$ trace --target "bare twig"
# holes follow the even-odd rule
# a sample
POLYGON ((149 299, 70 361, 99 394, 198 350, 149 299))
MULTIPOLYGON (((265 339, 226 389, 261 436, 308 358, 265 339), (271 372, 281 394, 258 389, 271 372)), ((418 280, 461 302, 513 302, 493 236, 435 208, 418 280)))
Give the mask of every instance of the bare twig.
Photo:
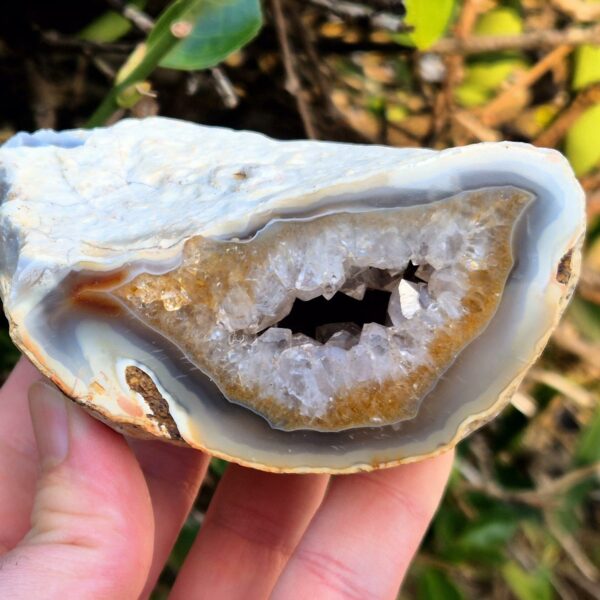
POLYGON ((594 476, 600 476, 600 462, 597 462, 581 467, 569 472, 562 476, 552 480, 542 486, 537 492, 548 497, 552 497, 565 493, 580 483, 594 476))
POLYGON ((491 127, 495 127, 503 122, 512 113, 508 110, 513 103, 515 95, 528 88, 540 79, 544 74, 550 70, 557 64, 564 60, 572 51, 574 47, 567 45, 561 45, 554 49, 528 70, 517 75, 513 83, 505 89, 481 110, 479 117, 483 124, 491 127))
POLYGON ((600 171, 595 171, 585 176, 580 179, 580 182, 583 188, 586 192, 594 192, 600 190, 600 171))
POLYGON ((539 508, 547 508, 556 504, 562 496, 576 485, 594 476, 600 476, 600 461, 571 471, 532 490, 509 490, 502 488, 489 478, 481 478, 479 483, 470 478, 469 482, 464 484, 464 488, 473 491, 478 491, 497 499, 507 502, 515 502, 525 504, 539 508))
POLYGON ((562 561, 557 564, 557 568, 560 575, 567 578, 571 583, 579 589, 588 593, 590 597, 596 600, 600 600, 600 591, 597 584, 589 581, 585 578, 582 578, 579 571, 568 561, 562 561))
POLYGON ((461 110, 455 112, 453 116, 454 122, 460 125, 476 139, 483 142, 493 142, 498 141, 501 139, 498 132, 482 124, 472 112, 461 110))
POLYGON ((114 68, 101 58, 99 57, 92 57, 92 62, 99 71, 106 76, 109 81, 113 81, 117 74, 114 68))
POLYGON ((105 0, 112 8, 122 14, 122 16, 128 20, 142 32, 146 34, 150 32, 154 26, 154 21, 149 15, 138 8, 134 5, 130 4, 123 0, 105 0))
POLYGON ((551 340, 561 348, 575 355, 591 369, 593 373, 600 373, 600 344, 589 342, 580 336, 575 326, 565 320, 555 331, 551 340))
POLYGON ((130 43, 113 43, 95 42, 78 38, 63 36, 54 31, 40 32, 42 44, 55 49, 69 51, 76 49, 92 56, 99 53, 106 54, 127 55, 134 49, 134 44, 130 43))
POLYGON ((225 106, 230 109, 236 108, 239 103, 239 98, 234 88, 232 83, 225 73, 223 69, 219 67, 212 67, 211 72, 214 79, 217 90, 225 106))
POLYGON ((550 531, 574 564, 583 576, 590 581, 595 582, 600 581, 600 573, 596 567, 587 556, 577 542, 574 537, 563 528, 554 514, 550 511, 545 511, 545 519, 550 531))
POLYGON ((596 400, 593 395, 585 389, 565 377, 554 371, 545 370, 540 368, 535 368, 530 370, 527 376, 535 381, 553 388, 565 396, 581 406, 590 408, 596 404, 596 400))
POLYGON ((284 67, 286 74, 286 90, 295 98, 300 116, 302 120, 307 137, 311 139, 317 139, 316 129, 313 123, 312 117, 298 73, 289 40, 286 21, 284 15, 282 5, 282 0, 272 0, 273 13, 278 40, 282 51, 284 67))
POLYGON ((395 32, 409 31, 412 29, 404 24, 403 17, 390 13, 384 12, 380 12, 370 7, 361 4, 357 4, 343 0, 309 0, 312 4, 326 9, 338 17, 348 19, 367 19, 374 28, 386 29, 395 32))
MULTIPOLYGON (((455 91, 464 74, 464 57, 459 54, 450 54, 443 58, 446 69, 446 75, 439 96, 440 110, 435 112, 434 123, 435 140, 439 142, 442 134, 449 130, 450 137, 447 141, 452 144, 456 143, 454 134, 456 130, 452 122, 457 112, 456 108, 455 91)), ((469 37, 481 10, 481 0, 464 0, 454 28, 454 34, 456 38, 463 40, 469 37)), ((462 124, 458 118, 459 125, 471 134, 470 124, 462 124)))
POLYGON ((537 404, 533 397, 531 395, 521 391, 517 391, 511 399, 511 404, 518 410, 528 418, 532 418, 536 414, 538 409, 537 404))
POLYGON ((558 118, 553 121, 550 126, 537 137, 533 142, 536 146, 553 147, 557 146, 572 125, 586 109, 599 102, 600 102, 600 84, 594 84, 580 92, 558 118))
POLYGON ((463 40, 455 38, 446 38, 439 41, 427 51, 445 54, 450 53, 471 54, 496 51, 520 49, 524 50, 563 45, 571 45, 575 46, 590 43, 600 43, 600 24, 590 28, 572 27, 560 30, 541 30, 528 32, 512 36, 473 36, 463 40))

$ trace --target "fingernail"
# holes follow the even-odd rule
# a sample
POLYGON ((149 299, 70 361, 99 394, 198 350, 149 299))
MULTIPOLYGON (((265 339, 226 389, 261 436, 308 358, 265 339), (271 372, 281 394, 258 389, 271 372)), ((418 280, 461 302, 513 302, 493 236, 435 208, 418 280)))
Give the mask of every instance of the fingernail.
POLYGON ((69 446, 69 434, 68 415, 66 403, 66 399, 61 392, 48 382, 42 381, 36 381, 30 386, 28 395, 34 433, 36 440, 41 461, 44 466, 57 466, 66 458, 69 446))

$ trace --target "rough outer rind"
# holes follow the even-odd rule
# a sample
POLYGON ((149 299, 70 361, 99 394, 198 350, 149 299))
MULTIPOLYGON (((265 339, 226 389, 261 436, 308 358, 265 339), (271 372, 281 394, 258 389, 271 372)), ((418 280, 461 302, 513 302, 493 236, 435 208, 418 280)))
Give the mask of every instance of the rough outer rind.
MULTIPOLYGON (((366 460, 333 465, 295 464, 279 455, 268 461, 225 453, 195 435, 185 438, 190 445, 242 464, 271 471, 306 472, 351 472, 389 466, 437 454, 457 443, 462 437, 494 416, 507 403, 530 364, 539 356, 577 281, 584 224, 583 194, 565 160, 554 151, 536 149, 522 144, 485 144, 436 153, 428 150, 404 150, 304 142, 280 144, 254 134, 204 128, 157 118, 145 123, 124 121, 112 131, 123 142, 124 154, 116 152, 105 165, 69 163, 68 152, 57 151, 56 147, 34 149, 30 146, 52 143, 62 148, 82 146, 87 139, 90 157, 106 141, 110 131, 52 133, 42 132, 35 137, 17 138, 0 151, 0 172, 4 172, 1 189, 6 190, 0 215, 4 246, 0 266, 0 286, 14 339, 36 365, 68 394, 116 428, 140 430, 157 437, 168 438, 163 427, 150 419, 107 408, 106 397, 96 389, 84 390, 69 378, 60 379, 41 349, 21 328, 22 317, 48 289, 52 289, 73 264, 108 270, 133 259, 143 260, 152 254, 153 239, 132 233, 128 239, 109 236, 104 246, 95 238, 89 244, 64 248, 73 238, 68 226, 78 232, 86 229, 86 219, 77 219, 81 195, 88 191, 68 179, 78 172, 91 185, 90 170, 103 166, 105 174, 117 167, 123 170, 124 156, 133 156, 128 140, 150 136, 171 143, 159 154, 151 142, 140 154, 148 173, 154 173, 151 152, 164 159, 177 140, 201 140, 200 149, 206 153, 198 188, 216 190, 237 204, 225 219, 204 221, 200 233, 223 238, 248 234, 275 215, 297 215, 313 209, 322 195, 327 196, 328 209, 320 205, 319 211, 334 210, 335 202, 352 200, 358 207, 361 194, 376 189, 378 198, 413 199, 423 203, 463 189, 474 189, 487 185, 519 185, 547 199, 548 193, 560 210, 550 220, 569 214, 559 238, 543 244, 550 256, 539 256, 551 263, 555 277, 545 283, 545 289, 554 291, 545 333, 537 338, 533 349, 491 406, 467 417, 446 440, 424 451, 407 455, 399 448, 397 458, 381 457, 374 453, 366 460), (563 254, 573 250, 570 279, 566 285, 555 278, 563 254), (43 222, 35 202, 45 202, 56 192, 64 200, 50 205, 56 212, 43 222), (42 276, 39 292, 19 297, 22 285, 42 276), (39 173, 44 168, 57 171, 63 180, 52 181, 49 191, 39 173), (250 180, 255 189, 242 188, 239 182, 250 180), (291 181, 302 182, 300 195, 291 181), (244 195, 253 202, 239 202, 244 195), (28 238, 19 237, 28 229, 28 238)), ((131 168, 118 186, 96 190, 109 212, 130 194, 157 194, 163 182, 148 182, 131 168)), ((171 210, 171 223, 160 219, 157 228, 167 226, 172 235, 159 250, 161 260, 173 259, 191 233, 199 233, 198 221, 171 210)), ((140 223, 139 214, 125 211, 133 223, 140 223)), ((105 179, 96 175, 95 180, 105 184, 105 179)))

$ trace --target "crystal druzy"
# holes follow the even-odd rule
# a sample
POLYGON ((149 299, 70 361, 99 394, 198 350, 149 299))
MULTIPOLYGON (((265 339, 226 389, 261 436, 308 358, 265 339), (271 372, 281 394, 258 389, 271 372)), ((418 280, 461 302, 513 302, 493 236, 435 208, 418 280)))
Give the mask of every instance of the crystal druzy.
POLYGON ((18 134, 0 149, 0 290, 14 341, 46 375, 88 410, 121 431, 184 443, 245 464, 271 470, 345 472, 395 464, 441 451, 499 412, 544 346, 576 283, 584 224, 583 195, 565 159, 556 152, 513 143, 483 144, 440 152, 317 142, 278 142, 260 135, 155 118, 124 121, 106 129, 18 134))
POLYGON ((191 360, 214 380, 227 397, 263 414, 275 427, 329 430, 393 423, 414 416, 423 397, 461 349, 485 326, 497 307, 512 261, 511 241, 513 225, 531 198, 528 193, 501 188, 492 191, 472 192, 419 207, 409 207, 358 214, 339 213, 304 222, 277 222, 246 242, 219 242, 200 237, 187 240, 180 266, 162 275, 142 274, 114 292, 138 316, 179 345, 191 360), (308 302, 321 296, 324 300, 312 310, 295 306, 295 300, 308 302), (353 298, 354 302, 333 301, 337 293, 353 298), (380 299, 367 294, 370 289, 382 293, 380 299), (296 312, 305 318, 295 324, 296 312), (409 264, 415 267, 411 278, 409 264))

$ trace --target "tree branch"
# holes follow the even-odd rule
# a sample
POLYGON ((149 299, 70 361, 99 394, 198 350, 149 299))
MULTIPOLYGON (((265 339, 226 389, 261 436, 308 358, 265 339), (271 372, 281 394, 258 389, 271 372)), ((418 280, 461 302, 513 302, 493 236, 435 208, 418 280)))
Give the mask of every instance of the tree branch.
POLYGON ((302 120, 307 137, 311 139, 317 139, 316 129, 313 122, 312 117, 297 70, 294 58, 289 41, 287 26, 283 11, 281 0, 272 0, 273 13, 276 31, 280 47, 282 51, 284 67, 286 72, 286 90, 295 98, 300 116, 302 120))
POLYGON ((532 143, 537 146, 552 147, 557 146, 572 125, 586 109, 600 102, 600 83, 590 86, 579 93, 564 111, 551 123, 549 127, 538 136, 532 143))
POLYGON ((308 0, 314 5, 326 9, 333 14, 343 19, 357 20, 358 19, 365 19, 369 21, 374 28, 386 29, 395 32, 401 32, 410 31, 413 29, 404 23, 404 17, 387 12, 381 12, 367 6, 343 0, 308 0))
POLYGON ((446 38, 439 41, 428 49, 428 51, 443 54, 471 54, 519 49, 524 50, 563 45, 571 45, 575 46, 590 43, 600 43, 600 24, 590 28, 576 27, 571 27, 561 30, 544 30, 532 31, 512 36, 472 36, 463 40, 456 38, 446 38))
POLYGON ((142 32, 146 34, 150 32, 154 26, 154 21, 149 15, 132 4, 130 4, 123 0, 105 0, 112 8, 118 12, 142 32))

